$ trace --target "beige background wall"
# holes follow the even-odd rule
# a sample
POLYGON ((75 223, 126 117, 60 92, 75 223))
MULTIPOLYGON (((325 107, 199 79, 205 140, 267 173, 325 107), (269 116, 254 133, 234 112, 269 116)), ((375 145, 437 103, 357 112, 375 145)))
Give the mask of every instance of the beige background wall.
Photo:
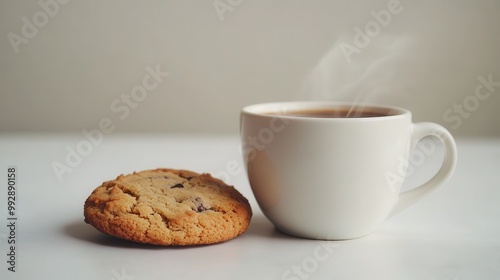
POLYGON ((0 7, 0 132, 75 132, 97 128, 102 120, 110 122, 118 132, 238 133, 238 112, 243 105, 260 102, 305 99, 354 100, 388 103, 413 109, 415 121, 429 120, 443 124, 456 135, 471 136, 500 136, 500 1, 367 1, 263 1, 259 0, 149 1, 82 1, 72 0, 8 1, 2 0, 0 7), (346 43, 358 49, 347 62, 346 43), (371 34, 366 42, 356 28, 364 32, 367 25, 371 34), (158 76, 151 76, 154 71, 163 72, 158 76))

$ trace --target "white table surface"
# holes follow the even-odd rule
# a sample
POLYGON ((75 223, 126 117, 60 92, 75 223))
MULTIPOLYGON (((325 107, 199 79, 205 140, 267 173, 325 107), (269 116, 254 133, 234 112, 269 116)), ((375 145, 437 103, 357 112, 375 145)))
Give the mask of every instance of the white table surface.
MULTIPOLYGON (((458 139, 459 159, 456 172, 449 181, 418 204, 384 222, 374 233, 359 239, 337 242, 323 242, 290 237, 275 231, 270 223, 262 214, 255 201, 245 175, 236 136, 176 135, 131 136, 114 134, 105 136, 102 143, 94 147, 71 172, 64 174, 62 183, 57 178, 50 164, 56 161, 64 164, 68 148, 74 148, 86 138, 81 134, 68 135, 0 135, 0 218, 4 226, 0 226, 0 279, 103 279, 107 280, 174 279, 420 279, 433 280, 500 279, 500 139, 458 139), (123 241, 106 236, 83 222, 83 203, 92 190, 106 180, 113 179, 119 174, 156 167, 184 168, 200 172, 222 173, 233 172, 225 178, 250 200, 254 213, 250 228, 240 237, 218 245, 178 248, 147 246, 123 241), (17 166, 17 194, 16 273, 7 270, 8 237, 7 218, 7 166, 17 166), (240 167, 235 170, 226 167, 229 162, 240 167)), ((439 164, 442 151, 437 149, 418 170, 408 178, 406 188, 426 179, 439 164)))

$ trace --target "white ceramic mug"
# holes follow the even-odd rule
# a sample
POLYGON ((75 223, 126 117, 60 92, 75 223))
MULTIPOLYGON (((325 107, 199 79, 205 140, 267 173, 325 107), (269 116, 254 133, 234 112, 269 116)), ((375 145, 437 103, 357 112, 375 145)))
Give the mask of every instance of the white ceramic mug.
POLYGON ((352 108, 350 104, 330 102, 303 102, 259 103, 243 108, 241 112, 240 127, 243 156, 250 185, 257 201, 264 214, 278 230, 294 236, 317 239, 338 240, 361 237, 371 232, 390 215, 413 204, 443 183, 454 171, 456 164, 456 147, 453 137, 446 129, 436 123, 412 123, 409 110, 388 106, 371 105, 355 106, 356 110, 375 112, 377 116, 351 118, 298 116, 289 115, 301 111, 311 111, 352 108), (445 156, 441 168, 433 178, 415 189, 400 194, 406 170, 404 163, 419 140, 427 136, 435 136, 444 144, 445 156))

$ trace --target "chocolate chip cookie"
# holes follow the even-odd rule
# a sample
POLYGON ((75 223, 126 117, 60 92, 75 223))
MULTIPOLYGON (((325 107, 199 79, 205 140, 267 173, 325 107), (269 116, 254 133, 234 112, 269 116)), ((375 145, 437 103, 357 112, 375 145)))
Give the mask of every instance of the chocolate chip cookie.
POLYGON ((196 245, 217 243, 231 239, 241 234, 247 229, 251 219, 252 211, 248 202, 235 188, 207 174, 200 174, 185 170, 162 169, 137 172, 127 175, 120 175, 114 180, 105 182, 94 190, 85 202, 84 209, 85 222, 102 232, 120 238, 142 243, 158 245, 196 245))

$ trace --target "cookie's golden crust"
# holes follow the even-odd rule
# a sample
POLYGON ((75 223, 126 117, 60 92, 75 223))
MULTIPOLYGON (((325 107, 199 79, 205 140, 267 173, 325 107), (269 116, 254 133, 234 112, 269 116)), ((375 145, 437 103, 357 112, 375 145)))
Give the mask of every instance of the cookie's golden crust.
POLYGON ((85 202, 84 209, 85 222, 89 223, 101 232, 121 238, 137 242, 158 245, 197 245, 217 243, 231 239, 243 233, 248 227, 252 214, 248 201, 234 188, 207 174, 200 174, 185 170, 163 169, 155 169, 119 176, 114 180, 105 182, 99 187, 95 189, 85 202))

